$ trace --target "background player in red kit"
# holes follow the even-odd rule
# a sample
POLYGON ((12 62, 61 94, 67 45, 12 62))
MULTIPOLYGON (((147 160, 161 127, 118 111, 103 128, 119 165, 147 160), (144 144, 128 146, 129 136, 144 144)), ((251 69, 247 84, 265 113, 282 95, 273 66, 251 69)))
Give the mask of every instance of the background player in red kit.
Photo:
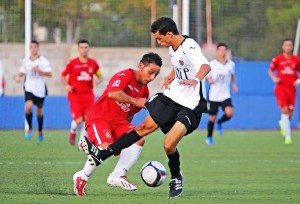
POLYGON ((281 119, 279 123, 281 129, 281 133, 284 137, 285 134, 285 144, 292 144, 290 122, 290 120, 293 114, 295 104, 296 94, 296 87, 300 82, 300 80, 297 74, 300 70, 300 62, 299 57, 292 54, 293 48, 293 42, 289 39, 284 39, 282 46, 283 53, 273 58, 270 67, 269 71, 269 75, 276 85, 275 88, 275 94, 278 106, 281 108, 281 119), (277 71, 277 76, 274 75, 274 71, 277 71))
MULTIPOLYGON (((91 108, 87 116, 86 123, 86 128, 88 133, 88 137, 91 142, 98 147, 105 149, 118 138, 125 133, 133 129, 135 126, 130 123, 133 118, 134 114, 141 110, 141 108, 145 108, 145 103, 149 95, 149 92, 147 84, 153 80, 159 74, 162 63, 160 56, 154 53, 148 53, 143 56, 138 66, 138 70, 127 69, 116 74, 111 78, 104 92, 91 108)), ((141 152, 142 147, 144 143, 144 139, 142 139, 129 147, 121 151, 119 160, 114 170, 108 177, 107 182, 109 185, 121 187, 122 189, 129 190, 136 190, 136 186, 129 181, 126 176, 126 173, 138 159, 141 152)), ((85 195, 85 186, 89 177, 94 173, 97 167, 91 164, 91 162, 87 161, 83 169, 75 173, 73 177, 74 183, 74 193, 81 196, 85 195)))
MULTIPOLYGON (((89 42, 86 40, 79 40, 78 45, 79 57, 72 59, 67 63, 66 68, 62 71, 61 76, 62 81, 65 86, 68 93, 68 99, 70 103, 70 108, 73 120, 72 120, 71 124, 69 140, 70 144, 74 145, 76 136, 76 130, 81 124, 81 136, 85 135, 85 126, 84 122, 88 111, 94 103, 93 85, 101 82, 102 78, 99 66, 95 60, 88 57, 89 47, 89 42), (97 78, 94 82, 94 74, 97 78)), ((80 145, 77 146, 80 148, 80 145)))

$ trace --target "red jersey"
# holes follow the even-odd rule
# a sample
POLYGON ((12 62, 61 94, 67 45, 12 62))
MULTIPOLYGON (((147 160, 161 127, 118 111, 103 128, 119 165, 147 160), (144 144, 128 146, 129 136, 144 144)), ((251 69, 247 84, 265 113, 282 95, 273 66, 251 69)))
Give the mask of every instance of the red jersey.
POLYGON ((299 72, 300 70, 300 60, 298 56, 293 55, 289 58, 287 58, 282 54, 279 55, 273 58, 271 63, 270 68, 273 71, 277 70, 277 76, 279 77, 280 81, 278 84, 280 86, 285 86, 294 87, 294 85, 295 79, 296 81, 298 77, 297 72, 299 72))
POLYGON ((135 98, 148 98, 149 94, 149 90, 147 85, 139 85, 135 78, 134 70, 130 69, 127 69, 122 71, 115 74, 110 80, 106 88, 103 93, 94 104, 90 110, 87 117, 86 122, 86 127, 97 120, 105 119, 112 120, 116 123, 118 120, 123 121, 130 114, 134 114, 140 111, 141 108, 132 105, 128 103, 124 103, 118 102, 108 97, 108 93, 121 90, 125 92, 128 95, 135 98))
POLYGON ((68 93, 68 96, 69 100, 77 100, 84 101, 86 95, 89 99, 92 97, 94 98, 93 87, 93 75, 99 70, 99 66, 97 62, 94 60, 90 58, 88 58, 87 62, 81 62, 79 58, 80 57, 78 57, 71 60, 67 63, 66 68, 62 71, 61 75, 63 76, 67 76, 68 74, 68 84, 73 87, 73 91, 68 93))

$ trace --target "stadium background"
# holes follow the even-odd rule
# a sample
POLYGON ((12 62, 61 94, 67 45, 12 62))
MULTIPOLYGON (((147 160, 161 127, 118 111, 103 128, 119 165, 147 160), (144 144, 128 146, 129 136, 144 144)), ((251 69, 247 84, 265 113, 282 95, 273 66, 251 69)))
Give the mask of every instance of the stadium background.
MULTIPOLYGON (((53 77, 47 81, 49 91, 49 95, 45 103, 45 128, 68 128, 71 119, 67 99, 59 78, 60 73, 69 59, 77 55, 76 44, 74 44, 78 39, 85 38, 91 42, 91 49, 90 56, 97 59, 101 66, 104 77, 103 83, 95 88, 96 96, 101 93, 112 74, 124 68, 137 66, 138 61, 145 52, 152 51, 158 52, 163 58, 164 64, 162 71, 156 81, 150 84, 151 94, 159 91, 160 84, 163 78, 171 69, 167 49, 154 45, 148 28, 151 22, 151 16, 173 16, 173 7, 175 3, 179 8, 183 5, 181 1, 150 1, 134 0, 130 1, 112 0, 78 0, 74 1, 68 0, 61 1, 49 0, 40 1, 32 0, 32 38, 39 40, 41 44, 41 53, 49 59, 53 69, 53 77), (155 8, 151 10, 152 2, 156 2, 155 8)), ((267 74, 269 63, 272 57, 281 52, 280 48, 282 39, 287 38, 295 38, 297 22, 300 17, 300 6, 297 0, 279 0, 267 2, 262 0, 245 1, 229 0, 211 1, 212 37, 213 43, 225 42, 230 46, 236 65, 237 82, 239 87, 239 93, 233 96, 235 108, 235 118, 223 126, 228 128, 241 129, 268 129, 277 128, 277 124, 280 114, 273 95, 273 84, 267 74)), ((24 53, 24 0, 1 0, 0 5, 0 60, 3 64, 6 82, 6 97, 0 97, 0 129, 8 129, 23 128, 24 122, 24 108, 23 89, 21 84, 16 84, 13 79, 18 72, 24 53)), ((190 0, 190 24, 189 35, 197 40, 202 46, 204 54, 211 60, 214 56, 214 45, 207 44, 208 38, 206 27, 206 1, 200 0, 190 0)), ((300 122, 299 99, 292 123, 293 128, 298 127, 300 122)), ((134 123, 138 123, 147 112, 143 111, 135 118, 134 123)), ((207 116, 203 120, 199 127, 206 127, 207 116)))

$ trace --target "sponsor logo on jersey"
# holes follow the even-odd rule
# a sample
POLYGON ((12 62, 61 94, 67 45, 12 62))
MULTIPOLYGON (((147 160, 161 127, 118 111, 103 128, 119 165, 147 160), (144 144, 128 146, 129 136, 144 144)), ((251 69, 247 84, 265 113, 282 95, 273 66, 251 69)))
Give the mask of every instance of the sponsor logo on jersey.
POLYGON ((119 86, 121 82, 121 80, 117 80, 113 82, 112 87, 119 87, 119 86))
POLYGON ((132 106, 128 103, 123 103, 115 101, 124 112, 129 112, 130 110, 130 106, 132 106))
POLYGON ((109 139, 110 137, 111 139, 111 134, 109 130, 108 129, 104 129, 103 132, 105 137, 109 139))
POLYGON ((191 47, 188 49, 195 49, 195 47, 191 47))
POLYGON ((182 67, 184 65, 184 61, 183 60, 179 60, 179 63, 182 67))
POLYGON ((79 76, 77 76, 77 80, 80 81, 91 81, 92 79, 92 78, 89 73, 85 71, 81 71, 79 76))

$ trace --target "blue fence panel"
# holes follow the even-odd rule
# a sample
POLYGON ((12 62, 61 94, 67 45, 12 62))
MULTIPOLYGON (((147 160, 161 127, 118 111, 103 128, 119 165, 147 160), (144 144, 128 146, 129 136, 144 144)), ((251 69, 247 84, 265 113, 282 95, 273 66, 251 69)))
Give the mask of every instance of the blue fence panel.
MULTIPOLYGON (((238 62, 236 65, 236 75, 239 92, 232 97, 234 106, 234 117, 229 121, 224 124, 224 128, 237 129, 269 129, 278 128, 278 121, 280 118, 280 111, 276 104, 276 101, 273 93, 274 85, 268 75, 269 62, 238 62)), ((48 96, 45 101, 44 108, 44 127, 50 129, 68 129, 70 126, 71 119, 68 102, 66 96, 48 96)), ((6 96, 4 97, 0 97, 0 129, 20 129, 24 128, 24 122, 25 118, 24 111, 24 96, 6 96)), ((291 126, 295 128, 299 125, 300 117, 300 112, 299 110, 300 102, 298 99, 294 116, 291 122, 291 126)), ((146 110, 143 110, 134 117, 133 124, 140 124, 148 113, 146 110)), ((202 129, 207 127, 208 115, 204 113, 199 127, 202 129)), ((37 128, 37 122, 34 109, 33 128, 37 128)), ((222 113, 222 110, 218 116, 220 117, 222 113)), ((297 97, 299 100, 299 91, 297 97)))

